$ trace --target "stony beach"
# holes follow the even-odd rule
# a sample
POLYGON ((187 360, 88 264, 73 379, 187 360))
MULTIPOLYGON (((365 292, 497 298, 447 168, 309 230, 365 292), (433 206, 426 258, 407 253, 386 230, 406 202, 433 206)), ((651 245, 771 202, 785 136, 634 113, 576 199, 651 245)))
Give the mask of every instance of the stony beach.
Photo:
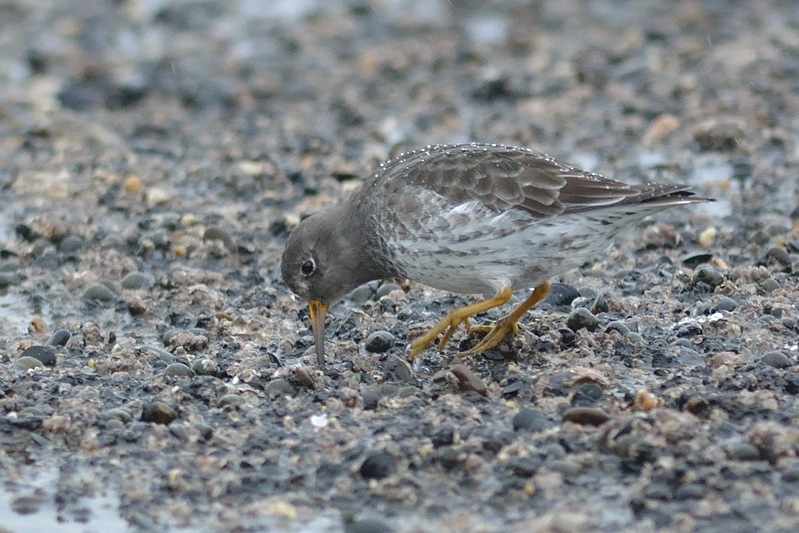
MULTIPOLYGON (((284 532, 794 532, 799 525, 799 12, 795 1, 424 1, 418 0, 322 1, 0 0, 0 458, 0 533, 121 531, 284 532), (279 259, 288 235, 301 219, 345 199, 385 159, 429 144, 471 141, 526 146, 620 181, 684 183, 715 202, 667 210, 621 232, 606 254, 554 278, 552 294, 521 320, 519 334, 481 356, 459 356, 477 341, 460 330, 445 349, 429 348, 411 364, 408 345, 453 308, 478 300, 395 279, 365 284, 329 311, 325 368, 317 366, 307 308, 281 281, 279 259)), ((504 308, 477 317, 486 323, 501 317, 504 308)))

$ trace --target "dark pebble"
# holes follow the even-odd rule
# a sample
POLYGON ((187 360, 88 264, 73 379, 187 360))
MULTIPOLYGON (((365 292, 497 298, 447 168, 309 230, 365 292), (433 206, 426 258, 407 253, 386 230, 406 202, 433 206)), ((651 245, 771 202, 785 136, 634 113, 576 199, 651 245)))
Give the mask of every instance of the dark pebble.
POLYGON ((188 366, 182 363, 175 362, 170 364, 166 367, 164 371, 164 375, 168 376, 179 377, 191 377, 195 375, 195 372, 188 366))
POLYGON ((360 474, 366 479, 382 479, 392 474, 396 468, 396 462, 393 456, 389 453, 385 451, 374 451, 369 454, 360 467, 360 474))
POLYGON ((759 450, 753 445, 747 442, 740 442, 730 446, 727 450, 727 455, 731 460, 742 461, 756 461, 761 459, 759 450))
POLYGON ((379 391, 376 387, 364 387, 361 391, 361 396, 365 410, 373 410, 377 408, 381 395, 379 391))
POLYGON ((16 278, 16 274, 9 272, 0 272, 0 289, 4 289, 10 286, 14 283, 16 278))
POLYGON ((199 375, 216 376, 219 374, 219 370, 216 364, 212 361, 208 359, 198 359, 192 362, 191 369, 195 374, 199 375))
POLYGON ((542 431, 548 428, 550 424, 545 415, 539 411, 534 409, 524 409, 520 411, 513 417, 512 424, 514 431, 524 431, 537 432, 542 431))
POLYGON ((161 402, 152 402, 144 405, 142 409, 141 421, 166 425, 178 418, 177 412, 171 407, 161 402))
POLYGON ((785 368, 790 367, 793 363, 790 358, 786 356, 783 352, 776 350, 765 353, 762 357, 761 361, 766 364, 775 368, 785 368))
POLYGON ((599 426, 610 420, 610 416, 604 411, 600 409, 588 407, 575 407, 567 410, 563 415, 562 420, 565 422, 570 422, 582 425, 586 425, 599 426))
POLYGON ((698 500, 704 498, 704 490, 701 484, 691 484, 681 485, 676 488, 674 495, 674 500, 698 500))
POLYGON ((51 346, 65 346, 71 337, 71 333, 68 330, 62 329, 55 331, 46 342, 45 344, 51 346))
POLYGON ((31 357, 40 361, 44 365, 54 367, 56 364, 56 357, 55 352, 50 346, 32 346, 23 351, 21 355, 23 357, 31 357))
POLYGON ((791 271, 793 267, 790 255, 785 248, 777 247, 772 247, 767 251, 763 260, 763 263, 767 265, 778 265, 787 271, 791 271))
POLYGON ((722 296, 712 305, 711 310, 714 311, 723 311, 730 312, 734 310, 737 306, 737 302, 733 299, 726 296, 722 296))
POLYGON ((365 342, 365 349, 371 353, 384 353, 393 347, 395 342, 395 337, 387 331, 380 330, 371 333, 367 338, 365 342))
POLYGON ((457 378, 465 389, 474 391, 484 396, 487 394, 488 388, 481 378, 470 369, 467 365, 461 364, 455 364, 450 368, 450 372, 457 378))
POLYGON ((782 474, 782 481, 790 483, 795 483, 799 482, 799 463, 796 462, 786 467, 782 474))
POLYGON ((233 240, 231 236, 223 229, 217 226, 209 226, 203 234, 203 240, 208 241, 220 241, 224 244, 226 248, 231 249, 233 244, 233 240))
POLYGON ((576 407, 593 405, 603 397, 603 389, 597 382, 585 382, 577 385, 571 400, 572 405, 576 407))
POLYGON ((66 254, 70 254, 75 252, 82 247, 84 242, 82 238, 76 235, 70 235, 62 239, 58 246, 59 251, 66 254))
POLYGON ((83 300, 107 303, 114 302, 117 298, 115 293, 108 287, 100 283, 96 283, 87 287, 83 294, 83 300))
POLYGON ((544 302, 553 306, 569 306, 574 300, 580 296, 580 293, 572 286, 560 283, 551 283, 550 291, 545 298, 544 302))
POLYGON ((359 287, 354 290, 349 294, 349 298, 355 302, 359 304, 363 304, 370 300, 372 296, 375 292, 372 286, 368 284, 359 287))
POLYGON ((561 344, 564 346, 571 346, 574 344, 576 337, 574 330, 566 327, 557 329, 561 336, 561 344))
POLYGON ((400 358, 393 356, 389 356, 386 363, 386 371, 394 379, 401 382, 406 382, 413 377, 413 373, 408 363, 400 358))
POLYGON ((128 408, 122 407, 118 407, 116 408, 112 408, 105 411, 102 414, 105 419, 111 420, 111 419, 120 421, 124 424, 130 423, 133 417, 131 412, 128 408))
POLYGON ((139 289, 144 287, 148 285, 149 281, 148 277, 143 274, 139 272, 130 272, 122 279, 121 284, 124 289, 133 290, 139 289))
POLYGON ((767 293, 770 293, 779 288, 779 283, 773 278, 768 278, 758 283, 758 285, 761 289, 767 293))
POLYGON ((575 332, 581 329, 586 329, 589 331, 595 331, 599 326, 599 321, 587 308, 577 308, 572 312, 567 320, 567 327, 575 332))
POLYGON ((294 387, 285 379, 281 378, 276 378, 267 383, 263 390, 272 398, 283 396, 293 396, 295 393, 294 387))
POLYGON ((573 461, 561 459, 552 459, 554 460, 547 461, 545 466, 548 470, 562 474, 565 478, 573 478, 579 475, 583 468, 577 463, 573 461))
POLYGON ((394 533, 396 530, 391 526, 382 520, 374 518, 365 518, 367 519, 355 520, 346 524, 344 528, 344 533, 394 533))
POLYGON ((702 283, 706 284, 712 287, 718 287, 723 281, 723 276, 716 268, 708 264, 704 264, 699 266, 698 266, 694 272, 693 279, 693 284, 702 283))
POLYGON ((611 331, 617 331, 623 336, 628 335, 631 331, 629 327, 625 323, 621 321, 613 321, 608 323, 605 329, 605 333, 609 333, 611 331))

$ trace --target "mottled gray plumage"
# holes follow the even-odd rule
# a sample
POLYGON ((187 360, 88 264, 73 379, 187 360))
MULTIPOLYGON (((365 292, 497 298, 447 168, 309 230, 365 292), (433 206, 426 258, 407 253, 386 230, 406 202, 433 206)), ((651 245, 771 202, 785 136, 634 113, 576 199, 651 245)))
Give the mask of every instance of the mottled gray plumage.
POLYGON ((578 169, 532 150, 502 145, 466 144, 430 146, 387 161, 342 205, 304 220, 290 235, 282 259, 282 276, 292 291, 307 300, 329 304, 364 282, 385 277, 405 277, 433 287, 463 293, 485 293, 507 287, 514 289, 537 286, 554 275, 584 263, 607 246, 620 226, 664 208, 701 201, 684 185, 629 185, 578 169))

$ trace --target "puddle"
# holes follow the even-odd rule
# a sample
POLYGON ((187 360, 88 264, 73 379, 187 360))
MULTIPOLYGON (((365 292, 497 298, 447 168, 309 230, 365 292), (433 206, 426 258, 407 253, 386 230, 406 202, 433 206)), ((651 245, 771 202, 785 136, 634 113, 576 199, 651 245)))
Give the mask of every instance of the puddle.
POLYGON ((82 498, 77 502, 71 502, 65 509, 63 504, 58 502, 55 491, 59 477, 58 472, 51 470, 38 470, 34 473, 30 471, 23 480, 16 482, 4 482, 0 491, 0 519, 1 529, 10 533, 39 533, 45 531, 49 533, 76 533, 125 532, 134 531, 127 522, 118 515, 119 497, 113 490, 106 489, 104 493, 82 498))

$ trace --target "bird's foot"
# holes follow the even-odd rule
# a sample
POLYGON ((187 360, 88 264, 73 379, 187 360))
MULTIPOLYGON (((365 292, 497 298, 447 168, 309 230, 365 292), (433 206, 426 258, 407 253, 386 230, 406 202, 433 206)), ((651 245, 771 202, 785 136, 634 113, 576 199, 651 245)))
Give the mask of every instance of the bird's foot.
POLYGON ((499 320, 493 325, 481 325, 471 327, 470 333, 485 334, 484 338, 476 345, 470 349, 461 353, 464 355, 481 353, 498 346, 508 334, 518 334, 518 329, 517 319, 511 315, 507 315, 499 320))

